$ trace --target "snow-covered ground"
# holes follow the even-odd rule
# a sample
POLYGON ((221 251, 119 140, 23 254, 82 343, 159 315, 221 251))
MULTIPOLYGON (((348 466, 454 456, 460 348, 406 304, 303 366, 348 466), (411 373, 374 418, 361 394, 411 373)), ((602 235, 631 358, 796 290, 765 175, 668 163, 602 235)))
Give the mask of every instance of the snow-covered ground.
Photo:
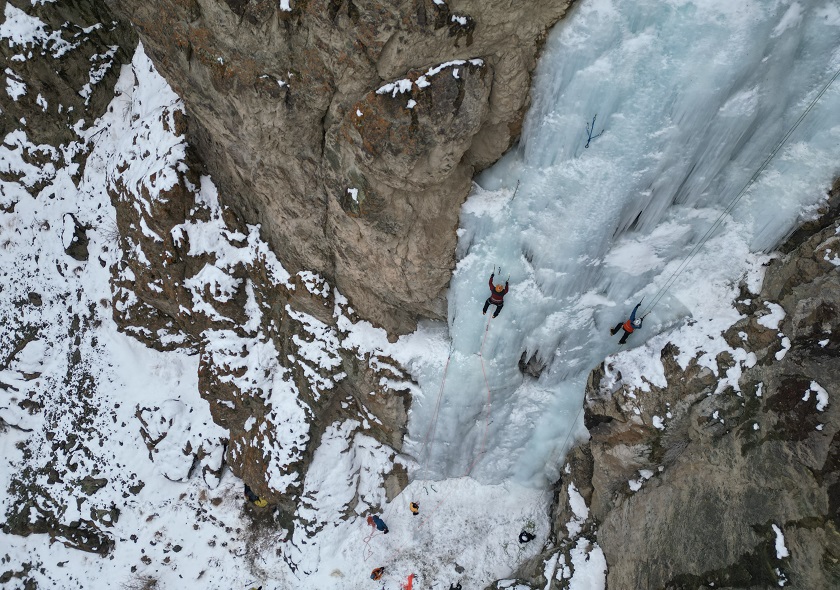
MULTIPOLYGON (((181 352, 156 352, 118 331, 112 318, 111 267, 119 258, 113 209, 106 190, 109 179, 121 174, 125 183, 145 183, 152 172, 160 184, 183 157, 183 147, 161 123, 161 115, 179 103, 140 48, 131 67, 125 67, 108 114, 81 133, 79 143, 65 147, 68 157, 56 155, 48 186, 34 199, 17 183, 5 182, 2 221, 3 315, 10 320, 1 351, 9 366, 0 373, 0 415, 9 426, 0 437, 4 466, 0 473, 0 510, 23 514, 32 524, 48 518, 67 527, 94 517, 115 545, 107 557, 66 547, 73 539, 36 534, 25 537, 0 533, 5 558, 1 569, 14 575, 0 587, 17 588, 22 576, 48 588, 174 588, 186 584, 218 589, 264 584, 265 588, 368 588, 370 570, 382 564, 388 568, 382 586, 395 589, 413 572, 417 588, 446 587, 456 581, 479 585, 508 575, 519 562, 537 553, 550 532, 544 516, 550 498, 541 491, 506 483, 486 487, 469 478, 415 483, 388 505, 381 478, 396 459, 393 452, 362 433, 352 434, 353 422, 336 423, 326 431, 307 476, 297 524, 291 534, 279 526, 255 527, 243 512, 242 482, 225 470, 220 479, 193 469, 192 457, 181 452, 185 443, 218 450, 227 433, 212 421, 207 403, 198 396, 198 358, 181 352), (64 251, 74 241, 74 218, 87 227, 88 261, 76 261, 64 251), (78 187, 71 180, 77 166, 67 163, 87 137, 93 146, 78 187), (390 535, 374 534, 364 519, 373 506, 385 506, 382 515, 391 527, 390 535), (162 165, 137 172, 146 151, 160 153, 162 165), (523 547, 515 539, 524 526, 538 537, 523 547), (140 431, 153 440, 163 436, 152 456, 140 431), (422 512, 416 517, 408 510, 409 499, 419 502, 422 512), (125 169, 117 165, 130 152, 138 155, 125 169), (8 493, 20 484, 31 487, 24 493, 8 493), (84 493, 80 488, 92 482, 97 489, 84 493), (50 431, 62 440, 50 446, 50 431), (59 483, 49 480, 54 467, 59 483)), ((364 353, 383 350, 405 364, 437 362, 446 352, 445 332, 432 326, 391 345, 383 331, 340 315, 346 300, 336 294, 341 345, 364 353)), ((7 138, 2 157, 12 171, 29 171, 20 156, 22 150, 56 151, 48 146, 30 146, 23 131, 7 138)))
MULTIPOLYGON (((708 0, 622 3, 606 0, 583 0, 551 34, 535 81, 534 100, 520 148, 483 175, 462 212, 458 266, 451 285, 449 326, 428 324, 392 345, 379 330, 338 318, 344 346, 381 350, 403 364, 417 380, 406 456, 398 458, 363 434, 346 437, 353 424, 334 424, 316 453, 298 516, 307 522, 288 534, 280 528, 254 528, 243 514, 241 482, 225 471, 220 481, 195 475, 179 482, 169 480, 181 457, 152 460, 140 433, 138 408, 158 408, 190 440, 211 445, 224 436, 197 393, 195 356, 151 351, 118 331, 111 318, 110 268, 118 256, 112 207, 105 191, 116 153, 133 132, 127 101, 141 100, 149 113, 178 98, 162 90, 162 82, 140 50, 107 116, 82 132, 94 145, 78 187, 70 157, 81 145, 42 149, 54 162, 40 169, 20 160, 21 150, 37 151, 21 130, 8 135, 0 148, 5 170, 25 172, 24 182, 46 182, 37 200, 15 183, 3 181, 0 217, 1 312, 13 337, 0 343, 0 360, 11 360, 0 376, 0 415, 11 427, 0 434, 0 510, 13 510, 9 486, 25 464, 33 468, 30 515, 57 510, 65 524, 99 514, 117 543, 108 558, 69 549, 39 533, 25 538, 0 532, 1 571, 24 572, 45 588, 144 588, 154 580, 159 587, 349 589, 375 587, 367 575, 376 566, 387 567, 381 586, 394 590, 414 572, 414 588, 443 589, 461 580, 465 590, 511 576, 518 564, 540 551, 548 536, 546 483, 556 478, 568 445, 585 433, 579 420, 583 386, 589 370, 619 346, 607 333, 643 295, 649 302, 840 64, 840 9, 826 0, 714 2, 708 0), (494 264, 512 281, 504 312, 493 321, 479 314, 494 264), (386 504, 380 476, 385 462, 405 461, 415 481, 394 501, 386 504), (72 216, 89 226, 89 261, 80 263, 64 253, 74 234, 72 216), (61 486, 51 482, 47 464, 57 457, 76 466, 61 486), (391 532, 373 534, 363 515, 378 504, 391 532), (546 366, 539 378, 522 375, 517 365, 523 352, 546 366), (84 453, 69 439, 48 445, 50 431, 75 432, 89 441, 84 453), (92 494, 79 492, 82 482, 105 478, 108 484, 92 494), (593 115, 605 133, 583 148, 593 115), (538 538, 526 546, 515 541, 522 527, 532 529, 538 538), (29 395, 35 404, 31 413, 15 404, 29 395), (49 506, 37 486, 47 486, 55 504, 49 506), (412 499, 422 505, 419 517, 407 511, 412 499), (29 342, 22 350, 10 349, 24 334, 29 342), (86 363, 70 363, 75 350, 86 363)), ((741 279, 757 289, 765 254, 815 204, 838 171, 836 147, 840 136, 840 88, 831 88, 762 177, 657 306, 628 346, 676 337, 685 358, 727 346, 718 335, 738 317, 731 304, 741 279)), ((573 589, 604 588, 604 557, 593 540, 580 538, 571 552, 572 564, 559 557, 545 564, 547 578, 570 580, 573 589)), ((657 381, 661 367, 646 346, 625 353, 626 379, 657 381)), ((566 526, 570 536, 589 511, 572 494, 574 519, 566 526)), ((17 588, 15 576, 0 587, 17 588)), ((512 580, 499 587, 522 588, 512 580)))

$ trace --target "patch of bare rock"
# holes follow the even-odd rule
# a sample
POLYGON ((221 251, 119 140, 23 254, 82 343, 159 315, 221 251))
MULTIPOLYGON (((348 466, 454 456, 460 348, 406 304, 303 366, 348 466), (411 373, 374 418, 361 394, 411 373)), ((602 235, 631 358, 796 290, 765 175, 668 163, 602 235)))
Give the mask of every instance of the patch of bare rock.
POLYGON ((245 222, 260 225, 262 234, 290 271, 316 270, 345 294, 360 315, 396 334, 411 331, 420 317, 445 317, 445 295, 454 260, 458 215, 475 173, 497 160, 519 136, 538 50, 547 31, 567 11, 570 1, 466 0, 452 3, 432 0, 292 0, 287 3, 274 0, 167 0, 153 3, 129 0, 113 3, 114 9, 135 26, 149 56, 186 104, 189 140, 219 185, 224 200, 245 222))

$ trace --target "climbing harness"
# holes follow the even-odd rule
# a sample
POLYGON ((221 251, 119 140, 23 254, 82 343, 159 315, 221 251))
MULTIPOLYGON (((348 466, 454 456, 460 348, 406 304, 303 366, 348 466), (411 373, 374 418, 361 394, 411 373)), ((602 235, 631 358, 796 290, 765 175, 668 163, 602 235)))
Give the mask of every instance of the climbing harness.
POLYGON ((839 68, 799 117, 745 185, 693 248, 686 259, 681 263, 655 295, 650 303, 644 310, 643 318, 654 308, 675 282, 715 231, 723 222, 724 218, 733 210, 740 200, 785 144, 832 84, 840 74, 839 68))

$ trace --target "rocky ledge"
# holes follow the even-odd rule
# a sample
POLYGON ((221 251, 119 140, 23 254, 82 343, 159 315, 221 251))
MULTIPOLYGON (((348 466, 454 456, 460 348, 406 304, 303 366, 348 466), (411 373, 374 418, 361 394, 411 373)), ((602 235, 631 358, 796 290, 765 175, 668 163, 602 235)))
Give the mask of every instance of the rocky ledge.
POLYGON ((591 440, 573 449, 559 483, 553 517, 554 545, 518 572, 529 588, 566 589, 571 572, 578 568, 605 567, 608 587, 692 590, 730 588, 840 588, 840 405, 838 401, 840 334, 840 183, 836 183, 820 216, 795 232, 781 248, 782 255, 770 261, 760 293, 752 294, 744 286, 735 306, 742 317, 723 334, 705 334, 702 326, 690 320, 675 333, 648 341, 645 346, 609 357, 588 379, 584 411, 591 440), (675 343, 684 331, 721 344, 715 354, 686 355, 675 343), (639 354, 660 359, 659 371, 638 377, 639 354))

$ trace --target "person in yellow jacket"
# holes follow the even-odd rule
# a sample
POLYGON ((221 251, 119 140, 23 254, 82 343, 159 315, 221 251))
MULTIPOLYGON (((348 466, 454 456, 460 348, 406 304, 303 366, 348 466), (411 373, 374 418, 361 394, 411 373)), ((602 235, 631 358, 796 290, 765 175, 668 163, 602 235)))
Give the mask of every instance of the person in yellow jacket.
POLYGON ((419 504, 415 502, 411 502, 409 506, 411 513, 415 516, 419 514, 419 504))
POLYGON ((245 483, 244 490, 244 494, 247 500, 251 502, 255 506, 262 508, 268 505, 268 501, 260 497, 251 490, 249 486, 245 483))

